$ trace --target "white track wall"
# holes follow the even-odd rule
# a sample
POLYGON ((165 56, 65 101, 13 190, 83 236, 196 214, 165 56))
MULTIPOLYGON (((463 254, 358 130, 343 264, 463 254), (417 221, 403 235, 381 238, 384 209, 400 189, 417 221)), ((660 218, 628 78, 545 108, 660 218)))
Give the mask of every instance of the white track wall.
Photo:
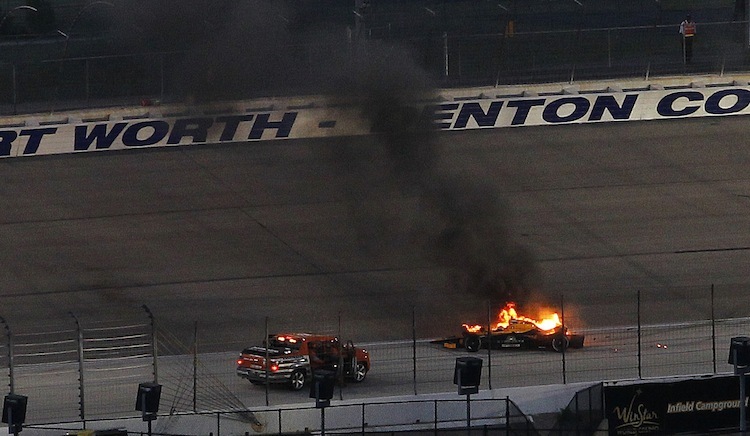
MULTIPOLYGON (((297 105, 295 101, 236 102, 220 108, 155 107, 50 115, 33 115, 0 120, 0 158, 191 145, 365 135, 373 133, 368 122, 362 115, 362 108, 352 105, 327 106, 325 98, 312 97, 306 105, 297 105)), ((581 85, 571 86, 549 85, 521 90, 514 88, 498 88, 454 91, 454 96, 441 95, 442 102, 434 103, 415 102, 414 107, 438 129, 443 131, 566 124, 669 119, 750 114, 750 87, 745 79, 719 77, 696 81, 685 78, 663 83, 590 84, 585 90, 581 85)))

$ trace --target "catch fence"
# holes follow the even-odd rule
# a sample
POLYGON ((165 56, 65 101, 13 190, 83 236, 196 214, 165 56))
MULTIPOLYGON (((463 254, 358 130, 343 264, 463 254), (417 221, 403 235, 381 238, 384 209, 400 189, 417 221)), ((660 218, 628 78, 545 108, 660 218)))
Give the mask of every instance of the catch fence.
POLYGON ((747 43, 748 21, 719 21, 699 24, 692 63, 685 61, 676 25, 660 25, 519 32, 507 29, 497 33, 471 34, 427 34, 396 39, 390 37, 387 29, 369 29, 366 39, 341 38, 333 42, 301 44, 279 47, 277 58, 262 61, 265 69, 283 68, 284 74, 271 74, 265 70, 252 72, 261 64, 247 65, 248 74, 226 78, 221 71, 236 71, 189 51, 117 53, 94 56, 70 56, 71 45, 92 45, 91 49, 76 52, 103 52, 95 46, 108 44, 106 39, 69 40, 60 38, 22 40, 1 43, 0 50, 12 54, 0 58, 0 115, 9 115, 123 105, 200 102, 218 100, 327 93, 338 89, 336 77, 347 71, 354 71, 397 48, 406 50, 438 87, 487 87, 536 83, 572 83, 589 80, 640 79, 679 74, 722 74, 748 70, 747 43), (253 74, 268 76, 268 80, 253 80, 253 74), (28 53, 47 52, 47 57, 28 53), (204 67, 193 72, 198 63, 204 67))
MULTIPOLYGON (((634 311, 601 314, 613 320, 624 314, 634 322, 604 327, 583 327, 577 302, 561 303, 564 324, 585 337, 584 347, 559 353, 546 349, 516 350, 480 350, 474 353, 444 347, 438 339, 425 333, 418 308, 392 314, 395 325, 412 326, 397 340, 359 340, 356 320, 346 321, 341 314, 322 314, 319 323, 289 318, 267 318, 267 324, 253 327, 246 338, 230 343, 216 343, 214 334, 200 331, 196 322, 194 332, 176 331, 158 323, 158 315, 147 310, 126 319, 104 321, 71 315, 67 325, 50 325, 22 330, 2 320, 7 333, 0 342, 0 365, 8 375, 10 392, 28 396, 27 423, 80 422, 138 416, 133 407, 138 383, 155 381, 162 385, 161 414, 184 414, 249 410, 310 401, 306 392, 292 392, 285 386, 255 386, 235 375, 236 362, 242 347, 259 344, 266 332, 309 331, 334 334, 369 350, 373 366, 363 383, 350 383, 336 388, 335 399, 369 402, 375 398, 456 392, 452 381, 457 357, 470 356, 483 359, 481 390, 588 382, 731 373, 733 368, 727 363, 730 338, 749 335, 750 317, 721 317, 730 310, 725 300, 733 300, 732 293, 716 292, 711 288, 682 302, 673 296, 667 302, 673 306, 671 316, 660 314, 660 307, 645 306, 642 301, 653 302, 657 293, 635 294, 634 311), (706 316, 691 316, 697 302, 699 307, 706 316)), ((487 304, 488 323, 499 306, 487 304)))
MULTIPOLYGON (((152 430, 148 433, 161 435, 202 434, 220 436, 224 434, 319 434, 340 435, 363 434, 378 435, 419 434, 439 436, 461 435, 469 432, 477 435, 536 436, 540 434, 529 417, 525 415, 511 399, 507 398, 424 399, 383 401, 374 401, 358 404, 332 404, 324 409, 303 405, 263 410, 163 414, 152 421, 152 430)), ((95 428, 108 429, 101 433, 118 435, 137 434, 134 430, 146 425, 132 420, 102 420, 94 423, 95 428)), ((72 433, 76 430, 65 423, 42 425, 30 425, 28 430, 40 435, 58 435, 64 432, 72 433)))

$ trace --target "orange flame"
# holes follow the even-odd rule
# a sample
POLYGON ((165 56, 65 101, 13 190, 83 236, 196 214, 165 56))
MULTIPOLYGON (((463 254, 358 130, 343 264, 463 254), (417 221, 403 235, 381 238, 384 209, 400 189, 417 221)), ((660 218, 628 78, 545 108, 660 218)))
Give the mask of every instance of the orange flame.
POLYGON ((462 324, 463 327, 467 332, 474 333, 480 332, 483 328, 481 325, 474 325, 462 324))
MULTIPOLYGON (((540 320, 533 319, 522 315, 517 314, 515 302, 508 302, 505 306, 499 313, 497 318, 498 322, 491 328, 494 330, 501 330, 506 328, 513 322, 522 322, 531 323, 542 330, 551 330, 562 325, 559 315, 556 312, 544 317, 540 320)), ((480 325, 475 325, 463 324, 463 328, 469 332, 474 333, 482 331, 484 327, 480 325)))

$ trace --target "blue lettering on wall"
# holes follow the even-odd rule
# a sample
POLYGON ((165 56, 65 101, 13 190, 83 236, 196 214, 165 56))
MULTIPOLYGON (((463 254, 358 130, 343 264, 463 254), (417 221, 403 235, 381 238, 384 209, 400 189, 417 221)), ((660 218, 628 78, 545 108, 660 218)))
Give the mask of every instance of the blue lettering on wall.
POLYGON ((136 123, 130 126, 125 130, 122 136, 122 141, 125 146, 130 146, 137 147, 153 145, 164 139, 169 131, 169 123, 165 121, 155 120, 136 123), (139 139, 139 133, 145 130, 147 132, 151 130, 150 135, 143 139, 139 139))
POLYGON ((553 123, 571 122, 581 119, 588 111, 591 104, 588 99, 581 97, 569 97, 555 100, 546 106, 543 112, 543 119, 548 122, 553 123), (573 110, 568 116, 560 116, 559 111, 562 106, 571 104, 574 106, 573 110))
POLYGON ((217 117, 216 120, 219 123, 224 123, 224 128, 220 136, 219 140, 223 142, 233 141, 235 137, 236 133, 238 127, 241 122, 248 122, 253 119, 254 115, 240 115, 236 116, 225 116, 217 117))
POLYGON ((708 113, 718 115, 736 113, 745 109, 750 103, 750 91, 743 89, 730 89, 718 91, 709 97, 706 101, 705 108, 708 113), (723 98, 728 96, 735 96, 737 100, 732 106, 725 108, 721 107, 720 103, 723 98))
POLYGON ((167 141, 168 144, 178 144, 181 142, 182 138, 187 136, 191 137, 193 143, 206 143, 208 136, 208 130, 213 124, 213 118, 190 118, 188 119, 177 119, 175 122, 172 130, 167 141))
POLYGON ((535 106, 543 106, 545 103, 545 99, 530 99, 528 100, 521 100, 509 101, 507 105, 509 107, 516 107, 517 110, 512 120, 511 125, 520 125, 524 124, 527 118, 531 108, 535 106))
POLYGON ((442 103, 444 104, 433 105, 429 105, 424 108, 423 116, 426 121, 433 122, 438 129, 450 129, 451 125, 450 121, 454 115, 453 111, 458 110, 459 104, 457 103, 442 103))
POLYGON ((479 127, 491 127, 495 125, 500 111, 503 105, 503 101, 495 101, 490 104, 486 114, 478 102, 469 102, 463 104, 454 125, 454 128, 466 128, 470 118, 474 118, 474 119, 479 127))
POLYGON ((46 128, 23 130, 22 129, 18 136, 29 136, 29 138, 25 148, 24 147, 23 155, 32 155, 36 153, 38 149, 44 135, 49 134, 53 134, 57 132, 57 128, 46 128))
POLYGON ((16 132, 12 131, 0 131, 0 156, 10 156, 12 149, 12 145, 13 141, 17 138, 16 132))
POLYGON ((256 120, 253 125, 250 133, 247 139, 254 140, 260 139, 266 129, 277 129, 276 138, 285 138, 289 136, 295 120, 297 116, 297 112, 285 112, 280 121, 269 121, 270 114, 261 114, 257 115, 256 120))
POLYGON ((657 111, 659 115, 673 117, 690 115, 696 112, 701 107, 698 105, 687 105, 684 109, 680 110, 673 109, 675 101, 681 98, 687 99, 689 101, 703 101, 703 94, 696 91, 683 91, 681 92, 677 92, 664 96, 659 102, 657 106, 657 111))
POLYGON ((602 120, 605 110, 609 112, 613 119, 618 120, 625 120, 629 119, 631 115, 638 97, 638 94, 630 94, 625 96, 624 100, 622 105, 618 105, 617 101, 613 95, 602 95, 597 97, 593 106, 589 120, 592 121, 598 121, 602 120))
POLYGON ((86 125, 80 125, 75 127, 74 142, 74 151, 87 151, 92 144, 95 143, 95 149, 106 149, 110 148, 115 139, 116 139, 127 125, 125 122, 116 123, 108 132, 106 124, 99 124, 92 127, 90 134, 86 125))

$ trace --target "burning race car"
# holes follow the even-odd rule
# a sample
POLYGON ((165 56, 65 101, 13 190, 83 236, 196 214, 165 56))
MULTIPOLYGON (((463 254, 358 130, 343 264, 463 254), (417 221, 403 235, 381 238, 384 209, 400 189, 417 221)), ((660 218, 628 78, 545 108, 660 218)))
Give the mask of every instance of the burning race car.
POLYGON ((507 303, 498 316, 498 321, 488 333, 486 326, 463 324, 463 333, 461 337, 450 338, 437 341, 447 348, 464 348, 470 352, 476 352, 483 348, 498 349, 516 348, 537 349, 550 349, 561 352, 568 348, 583 348, 584 336, 572 333, 564 326, 556 313, 540 321, 518 315, 514 303, 507 303))

